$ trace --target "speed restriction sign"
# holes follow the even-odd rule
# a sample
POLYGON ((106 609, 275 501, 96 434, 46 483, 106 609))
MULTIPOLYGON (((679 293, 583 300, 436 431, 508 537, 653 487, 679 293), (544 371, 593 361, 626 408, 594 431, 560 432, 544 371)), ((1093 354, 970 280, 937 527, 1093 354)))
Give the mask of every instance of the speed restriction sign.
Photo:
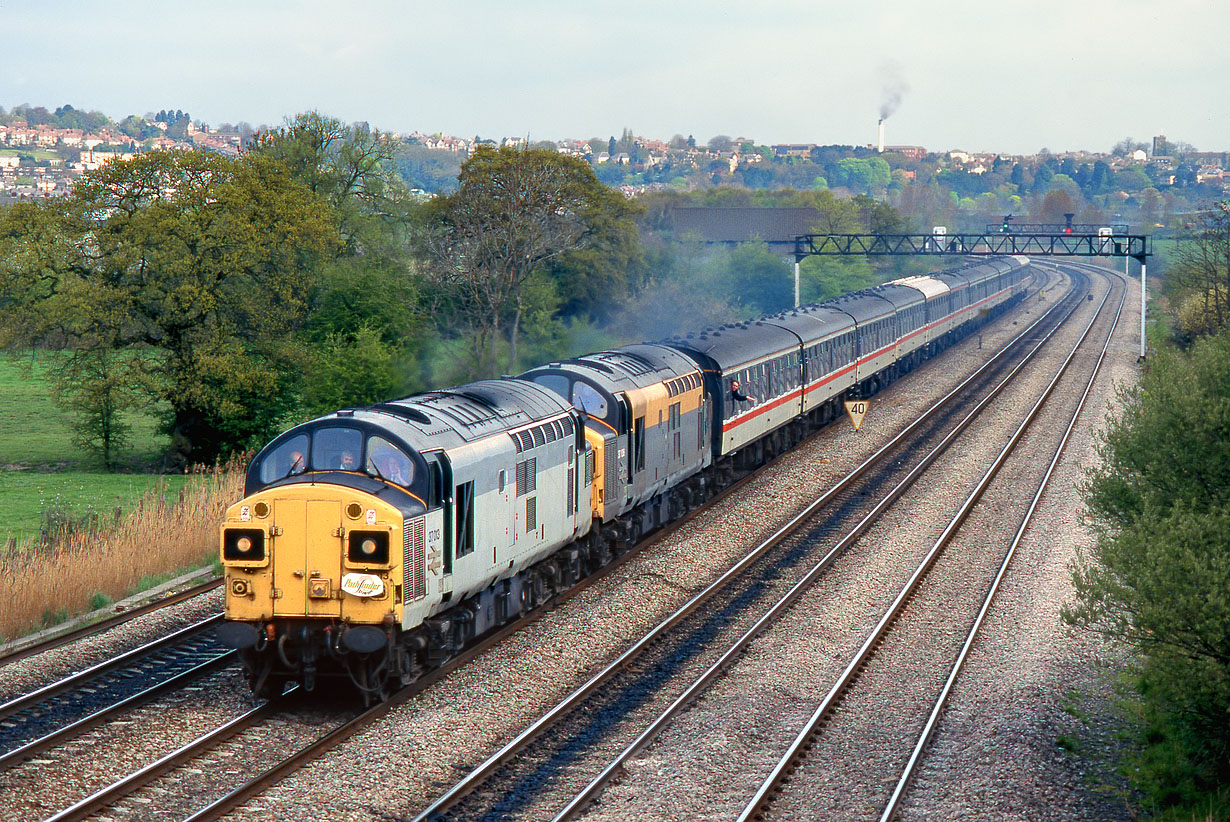
POLYGON ((848 415, 854 427, 855 431, 858 431, 869 408, 869 401, 865 400, 847 400, 844 404, 848 415))

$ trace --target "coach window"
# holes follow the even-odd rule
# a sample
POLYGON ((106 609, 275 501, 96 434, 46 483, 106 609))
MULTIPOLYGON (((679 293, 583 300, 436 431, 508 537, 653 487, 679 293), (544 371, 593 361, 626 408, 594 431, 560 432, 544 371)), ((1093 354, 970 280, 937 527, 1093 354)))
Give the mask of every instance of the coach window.
POLYGON ((285 442, 263 458, 260 469, 260 476, 262 483, 270 483, 291 475, 303 473, 307 468, 306 458, 308 451, 308 437, 304 435, 298 435, 285 442))

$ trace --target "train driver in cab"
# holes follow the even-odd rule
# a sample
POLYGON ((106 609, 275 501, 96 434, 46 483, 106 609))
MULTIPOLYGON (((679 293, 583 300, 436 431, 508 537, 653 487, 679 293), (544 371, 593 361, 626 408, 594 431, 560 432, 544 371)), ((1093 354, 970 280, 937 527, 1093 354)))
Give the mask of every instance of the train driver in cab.
POLYGON ((413 466, 409 459, 400 450, 388 443, 382 441, 374 437, 369 447, 368 472, 380 478, 401 486, 408 486, 412 478, 413 466))

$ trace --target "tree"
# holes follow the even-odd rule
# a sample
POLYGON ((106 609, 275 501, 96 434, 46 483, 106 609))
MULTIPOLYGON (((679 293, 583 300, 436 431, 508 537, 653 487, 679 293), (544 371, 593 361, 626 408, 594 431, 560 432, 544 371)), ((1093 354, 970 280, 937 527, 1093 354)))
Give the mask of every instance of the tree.
POLYGON ((1041 164, 1035 173, 1031 190, 1034 194, 1043 194, 1049 190, 1051 182, 1055 176, 1049 165, 1041 164))
POLYGON ((1098 631, 1137 650, 1140 660, 1135 680, 1149 725, 1146 736, 1161 756, 1144 756, 1150 767, 1131 769, 1160 806, 1174 799, 1184 783, 1216 787, 1230 781, 1230 565, 1225 548, 1230 539, 1230 337, 1225 333, 1196 342, 1188 357, 1162 345, 1135 388, 1122 391, 1123 413, 1109 424, 1100 449, 1101 464, 1089 471, 1084 495, 1097 538, 1095 549, 1072 568, 1078 603, 1063 612, 1066 620, 1098 631))
POLYGON ((1192 232, 1178 247, 1167 277, 1168 288, 1177 293, 1181 305, 1179 321, 1181 330, 1190 335, 1214 333, 1225 329, 1230 321, 1230 201, 1220 201, 1199 215, 1192 232))
POLYGON ((473 336, 476 375, 492 376, 498 373, 498 345, 508 343, 507 370, 518 368, 518 339, 530 280, 564 255, 590 247, 609 220, 627 220, 631 208, 619 194, 602 185, 586 162, 539 149, 481 148, 462 165, 458 192, 429 203, 429 218, 423 245, 435 283, 441 287, 440 298, 473 336))
POLYGON ((1062 189, 1054 189, 1046 193, 1036 214, 1032 215, 1038 222, 1052 224, 1063 224, 1065 220, 1065 214, 1076 212, 1076 205, 1071 195, 1062 189))
POLYGON ((399 380, 395 372, 394 349, 383 340, 378 330, 362 326, 350 333, 331 332, 322 343, 311 348, 308 367, 312 376, 303 386, 303 402, 305 409, 310 415, 317 416, 341 408, 372 404, 389 400, 395 395, 399 380))
POLYGON ((432 174, 441 188, 454 188, 457 165, 454 154, 417 147, 402 147, 363 122, 349 125, 315 111, 298 114, 279 128, 265 130, 253 140, 251 152, 286 165, 293 177, 330 205, 344 244, 323 263, 309 293, 307 339, 310 345, 302 363, 305 401, 310 410, 321 411, 326 400, 337 399, 343 404, 389 398, 391 392, 414 387, 414 380, 381 378, 390 393, 374 398, 367 388, 348 398, 322 391, 321 385, 346 385, 337 376, 368 361, 373 369, 390 374, 412 372, 425 320, 420 313, 417 288, 411 272, 410 238, 416 205, 399 170, 416 167, 421 175, 432 174), (387 349, 375 357, 373 338, 387 349))
POLYGON ((347 125, 337 119, 313 111, 299 114, 277 129, 266 129, 254 137, 250 149, 253 154, 268 156, 284 164, 291 176, 328 201, 338 212, 344 236, 351 245, 361 243, 362 228, 359 224, 367 217, 397 219, 404 216, 405 190, 395 162, 398 146, 386 135, 371 129, 365 124, 347 125))
POLYGON ((309 287, 318 262, 337 246, 336 225, 327 203, 290 178, 282 164, 263 156, 227 157, 195 151, 155 152, 108 164, 84 176, 67 199, 33 209, 8 209, 0 233, 0 324, 19 342, 79 350, 103 349, 138 358, 148 379, 148 401, 163 401, 169 409, 163 427, 172 437, 171 464, 209 460, 272 435, 293 403, 297 348, 286 336, 302 325, 309 287))
POLYGON ((891 180, 891 169, 886 161, 878 157, 863 159, 848 157, 838 161, 830 179, 833 185, 846 187, 856 192, 870 194, 873 190, 885 188, 891 180))
POLYGON ((1125 157, 1129 156, 1137 150, 1145 150, 1149 147, 1144 142, 1138 141, 1133 138, 1129 137, 1116 143, 1111 150, 1111 154, 1118 157, 1125 157))
POLYGON ((147 386, 146 375, 138 359, 107 347, 81 347, 71 352, 50 372, 56 388, 52 398, 57 404, 75 414, 74 431, 74 445, 82 450, 96 454, 108 471, 117 467, 119 451, 129 443, 130 426, 123 420, 123 414, 142 404, 147 386))

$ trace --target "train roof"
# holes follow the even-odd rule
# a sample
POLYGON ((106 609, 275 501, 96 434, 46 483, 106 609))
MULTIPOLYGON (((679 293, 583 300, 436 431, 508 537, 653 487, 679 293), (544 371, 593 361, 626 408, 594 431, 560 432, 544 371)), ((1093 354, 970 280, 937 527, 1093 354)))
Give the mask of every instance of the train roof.
POLYGON ((901 310, 925 301, 925 296, 921 290, 908 285, 891 282, 866 290, 866 293, 871 293, 881 297, 893 303, 897 310, 901 310))
POLYGON ((947 283, 930 275, 915 275, 891 281, 890 283, 911 287, 923 293, 928 300, 952 291, 947 283))
POLYGON ((694 352, 702 361, 711 360, 720 370, 725 371, 777 354, 794 350, 800 345, 799 337, 791 331, 781 326, 765 320, 753 320, 708 328, 700 332, 669 338, 663 344, 688 352, 694 352))
POLYGON ((579 376, 614 393, 647 386, 697 370, 696 363, 675 349, 665 345, 648 343, 624 346, 610 351, 596 352, 567 360, 548 363, 525 372, 520 377, 529 380, 538 375, 559 372, 567 372, 579 376))
POLYGON ((762 318, 763 322, 778 325, 791 331, 801 339, 805 347, 817 341, 854 327, 854 321, 850 315, 844 312, 823 304, 810 304, 762 318))
POLYGON ((337 418, 351 418, 387 428, 417 449, 455 446, 496 434, 510 431, 569 412, 572 408, 554 393, 531 382, 513 379, 481 381, 365 407, 340 411, 331 416, 337 418))
POLYGON ((895 305, 891 300, 873 290, 864 290, 825 301, 823 305, 831 307, 849 314, 859 325, 877 320, 895 312, 895 305))

